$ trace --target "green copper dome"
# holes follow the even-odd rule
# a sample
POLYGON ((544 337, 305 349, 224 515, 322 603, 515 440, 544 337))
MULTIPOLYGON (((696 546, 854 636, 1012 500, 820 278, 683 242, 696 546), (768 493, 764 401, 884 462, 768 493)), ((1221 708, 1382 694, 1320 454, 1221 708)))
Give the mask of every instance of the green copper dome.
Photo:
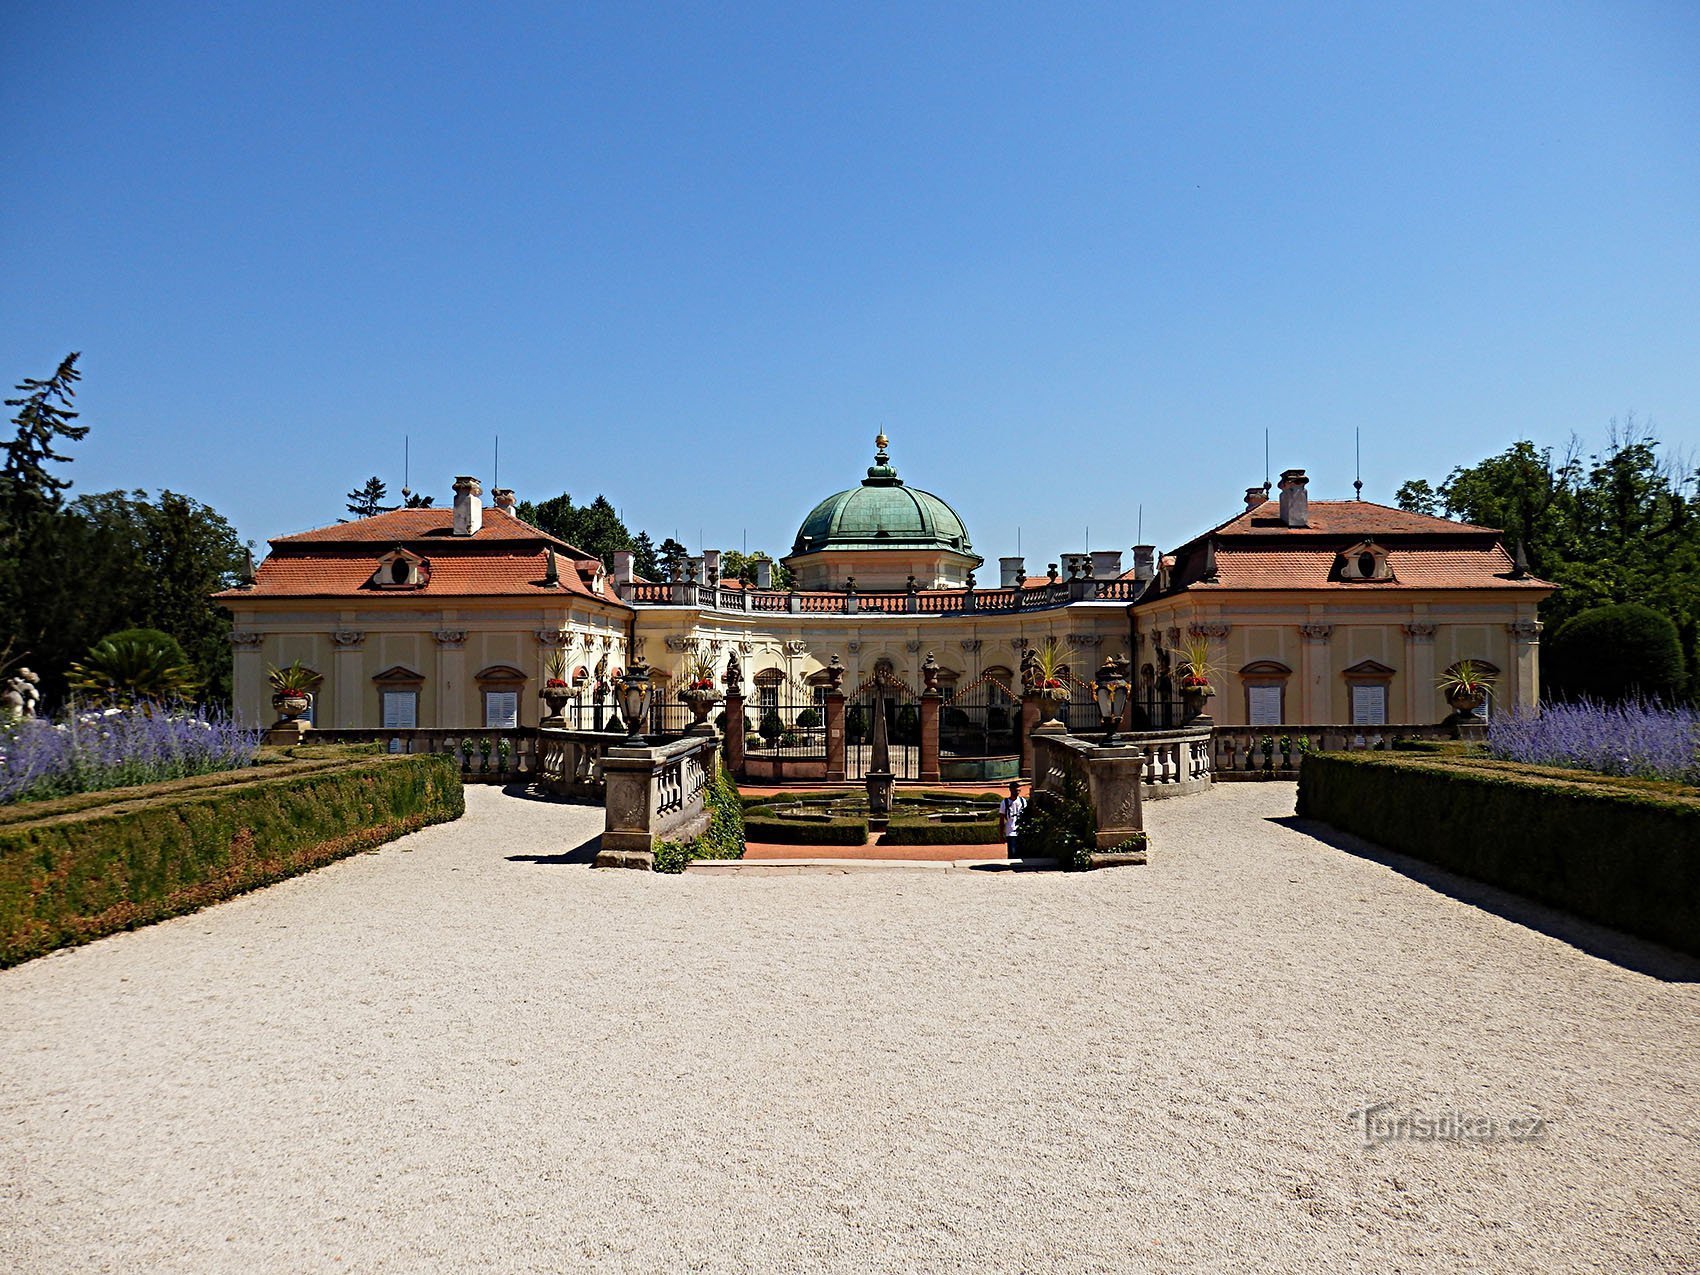
POLYGON ((929 492, 905 485, 889 462, 887 438, 882 433, 876 441, 878 452, 861 485, 835 494, 820 502, 802 522, 791 553, 811 553, 826 549, 943 549, 972 556, 972 545, 960 516, 941 498, 929 492))

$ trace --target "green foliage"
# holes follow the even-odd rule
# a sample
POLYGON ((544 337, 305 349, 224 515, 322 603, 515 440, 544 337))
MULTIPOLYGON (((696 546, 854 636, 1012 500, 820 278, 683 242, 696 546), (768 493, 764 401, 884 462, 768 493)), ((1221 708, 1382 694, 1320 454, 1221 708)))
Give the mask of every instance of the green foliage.
POLYGON ((1700 474, 1659 457, 1655 432, 1631 419, 1621 426, 1614 422, 1602 452, 1584 458, 1575 444, 1562 458, 1525 440, 1474 465, 1455 468, 1436 491, 1421 479, 1400 488, 1400 506, 1503 529, 1510 541, 1523 544, 1532 573, 1562 587, 1542 608, 1551 632, 1585 611, 1609 604, 1642 603, 1673 621, 1690 668, 1700 653, 1700 474))
POLYGON ((121 794, 87 794, 29 810, 29 817, 0 817, 0 965, 10 965, 67 946, 187 912, 378 845, 429 824, 452 820, 464 812, 464 797, 451 761, 428 754, 305 762, 126 790, 121 794))
POLYGON ((1633 698, 1655 698, 1668 703, 1682 694, 1687 682, 1687 671, 1677 627, 1667 616, 1640 604, 1630 603, 1597 607, 1568 620, 1543 646, 1543 674, 1550 693, 1567 698, 1586 697, 1610 703, 1633 698))
POLYGON ((745 837, 750 841, 782 844, 862 846, 868 841, 869 825, 865 815, 855 814, 828 816, 807 820, 782 818, 761 813, 759 809, 746 812, 744 829, 745 837))
POLYGON ((1700 791, 1675 784, 1625 780, 1507 762, 1403 753, 1308 754, 1299 772, 1298 813, 1441 867, 1655 941, 1700 955, 1700 791))
POLYGON ((820 711, 812 707, 807 707, 797 714, 795 724, 799 727, 806 729, 812 729, 821 726, 823 720, 820 711))
POLYGON ((772 563, 772 586, 776 589, 790 589, 794 581, 790 570, 764 551, 758 550, 747 553, 735 550, 723 550, 722 555, 722 578, 729 580, 741 580, 752 584, 755 579, 755 565, 759 560, 772 563))
POLYGON ((918 709, 913 703, 903 703, 897 709, 891 729, 891 743, 903 745, 917 745, 920 739, 920 721, 918 709))
POLYGON ((141 702, 161 703, 191 699, 199 687, 195 671, 187 662, 181 646, 168 634, 150 629, 132 629, 115 633, 92 646, 83 661, 70 664, 67 678, 71 689, 80 697, 98 706, 125 707, 141 702))
POLYGON ((639 575, 654 582, 660 578, 660 557, 652 539, 647 532, 640 531, 633 539, 632 546, 634 571, 639 575))
POLYGON ((854 702, 846 712, 845 726, 847 742, 851 744, 862 744, 869 738, 869 727, 868 716, 862 704, 854 702))
POLYGON ((568 493, 536 503, 523 500, 514 509, 520 519, 566 542, 587 556, 600 559, 606 569, 612 570, 612 554, 617 551, 637 549, 635 539, 610 501, 599 493, 589 505, 576 506, 568 493))
POLYGON ((726 860, 743 858, 746 837, 744 805, 730 771, 717 759, 705 790, 705 802, 710 818, 708 828, 699 836, 684 842, 660 841, 654 848, 654 872, 679 873, 694 859, 726 860))
POLYGON ((430 495, 422 495, 418 493, 409 492, 404 489, 404 508, 431 508, 434 504, 434 497, 430 495))
POLYGON ((1087 869, 1096 845, 1097 828, 1086 787, 1076 776, 1065 776, 1060 795, 1036 792, 1023 812, 1017 828, 1022 856, 1054 858, 1071 871, 1087 869))
POLYGON ((375 474, 367 480, 362 486, 347 493, 346 511, 358 518, 370 517, 386 510, 387 485, 375 474))
POLYGON ((89 427, 72 424, 79 414, 70 408, 81 373, 74 366, 81 354, 74 352, 65 357, 52 376, 44 380, 26 378, 16 386, 23 396, 5 401, 5 406, 19 409, 12 419, 16 432, 4 447, 4 465, 0 467, 0 536, 24 527, 33 518, 59 510, 62 492, 71 485, 48 468, 53 463, 68 463, 71 458, 53 450, 59 440, 79 441, 87 434, 89 427))
POLYGON ((773 747, 784 734, 786 729, 780 716, 776 709, 770 708, 763 713, 757 732, 766 742, 769 747, 773 747))

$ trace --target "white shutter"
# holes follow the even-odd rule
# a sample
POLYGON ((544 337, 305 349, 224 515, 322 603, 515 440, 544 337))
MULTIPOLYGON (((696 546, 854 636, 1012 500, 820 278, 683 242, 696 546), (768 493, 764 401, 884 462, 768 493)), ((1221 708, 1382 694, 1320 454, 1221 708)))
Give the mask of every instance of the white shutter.
POLYGON ((1360 685, 1352 686, 1352 724, 1357 725, 1386 725, 1386 687, 1380 684, 1360 685))
POLYGON ((1249 713, 1249 724, 1253 726, 1264 726, 1281 725, 1283 721, 1282 701, 1283 689, 1280 685, 1253 685, 1248 687, 1249 713))
POLYGON ((384 690, 383 695, 383 720, 382 725, 384 729, 414 729, 417 724, 417 692, 409 690, 384 690))
POLYGON ((518 699, 518 691, 485 691, 485 727, 491 729, 504 729, 517 727, 518 699))

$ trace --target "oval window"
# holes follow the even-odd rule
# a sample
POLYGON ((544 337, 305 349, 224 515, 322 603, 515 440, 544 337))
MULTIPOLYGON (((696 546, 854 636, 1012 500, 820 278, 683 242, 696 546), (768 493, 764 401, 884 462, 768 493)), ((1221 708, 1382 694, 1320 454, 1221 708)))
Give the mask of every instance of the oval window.
POLYGON ((410 576, 410 568, 408 562, 403 559, 397 559, 392 562, 390 572, 393 584, 405 584, 409 582, 410 576))
POLYGON ((1376 576, 1377 560, 1374 554, 1367 552, 1360 554, 1357 562, 1358 572, 1363 578, 1371 579, 1376 576))

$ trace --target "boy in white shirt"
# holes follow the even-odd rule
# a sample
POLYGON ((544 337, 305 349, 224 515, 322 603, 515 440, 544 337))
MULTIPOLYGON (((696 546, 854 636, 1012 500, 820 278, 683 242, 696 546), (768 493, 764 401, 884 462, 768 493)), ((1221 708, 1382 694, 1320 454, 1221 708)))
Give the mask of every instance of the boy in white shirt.
POLYGON ((998 807, 1001 827, 1006 844, 1008 858, 1014 859, 1019 857, 1019 821, 1028 803, 1021 795, 1021 785, 1019 780, 1012 780, 1009 785, 1009 795, 1000 801, 998 807))

